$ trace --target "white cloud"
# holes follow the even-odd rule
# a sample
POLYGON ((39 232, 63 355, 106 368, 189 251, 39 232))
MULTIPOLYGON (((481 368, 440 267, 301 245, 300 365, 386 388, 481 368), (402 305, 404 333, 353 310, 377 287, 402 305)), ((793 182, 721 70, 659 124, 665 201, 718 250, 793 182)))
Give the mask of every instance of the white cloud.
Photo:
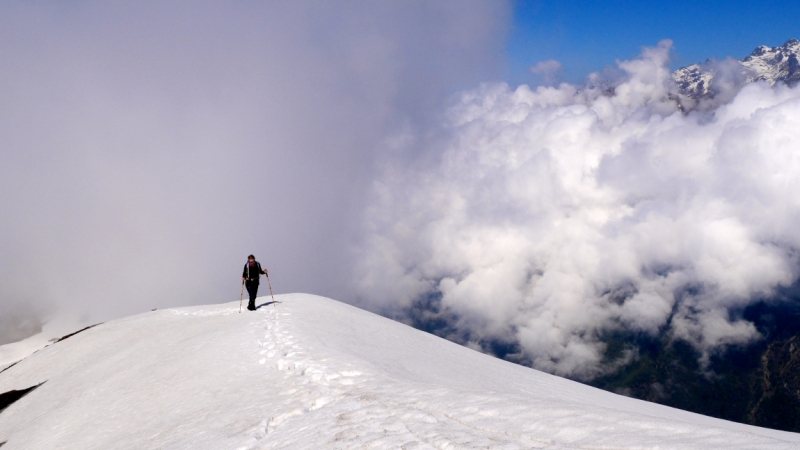
POLYGON ((559 61, 553 60, 547 60, 541 61, 529 68, 531 72, 541 77, 545 84, 553 84, 559 81, 563 72, 563 66, 559 61))
POLYGON ((667 65, 671 44, 666 40, 637 59, 619 63, 624 79, 609 82, 594 75, 588 88, 569 86, 510 89, 506 84, 487 84, 463 93, 447 112, 447 123, 425 136, 410 135, 395 141, 426 157, 408 164, 398 160, 386 166, 367 214, 368 235, 361 248, 357 274, 363 300, 376 309, 403 310, 425 295, 440 294, 442 308, 460 318, 453 326, 469 332, 472 339, 515 341, 535 367, 564 375, 590 377, 597 373, 604 348, 600 335, 616 329, 656 334, 664 330, 691 342, 706 355, 727 344, 748 342, 759 337, 753 325, 736 319, 735 311, 798 279, 800 197, 800 90, 751 83, 714 111, 683 114, 669 97, 675 90, 667 65))

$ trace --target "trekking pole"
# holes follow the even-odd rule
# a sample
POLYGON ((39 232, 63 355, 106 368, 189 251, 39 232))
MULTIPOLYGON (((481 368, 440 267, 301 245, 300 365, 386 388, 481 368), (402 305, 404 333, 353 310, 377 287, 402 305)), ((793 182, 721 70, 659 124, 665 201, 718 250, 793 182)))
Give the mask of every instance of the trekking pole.
POLYGON ((276 307, 277 306, 275 302, 273 292, 272 294, 271 282, 270 282, 268 274, 266 274, 271 295, 273 302, 274 307, 276 307))
POLYGON ((245 282, 243 280, 242 285, 240 297, 240 309, 239 313, 241 313, 242 304, 243 294, 244 286, 245 282))

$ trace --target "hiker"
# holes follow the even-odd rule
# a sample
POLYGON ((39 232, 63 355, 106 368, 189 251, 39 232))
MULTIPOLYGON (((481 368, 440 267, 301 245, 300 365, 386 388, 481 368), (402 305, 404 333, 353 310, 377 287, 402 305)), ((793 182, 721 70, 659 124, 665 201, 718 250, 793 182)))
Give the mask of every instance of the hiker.
POLYGON ((260 263, 256 261, 255 257, 252 254, 248 256, 248 262, 245 264, 242 276, 242 280, 245 284, 249 295, 249 301, 247 309, 251 311, 256 311, 255 301, 258 289, 260 277, 261 274, 268 274, 268 270, 262 270, 260 263))

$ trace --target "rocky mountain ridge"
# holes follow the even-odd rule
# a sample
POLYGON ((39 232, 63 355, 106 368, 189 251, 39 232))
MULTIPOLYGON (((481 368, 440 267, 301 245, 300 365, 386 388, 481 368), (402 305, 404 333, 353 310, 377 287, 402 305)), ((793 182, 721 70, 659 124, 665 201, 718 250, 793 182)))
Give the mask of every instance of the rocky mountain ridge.
POLYGON ((790 39, 784 45, 777 47, 759 46, 747 57, 742 60, 730 59, 722 61, 708 60, 703 63, 689 65, 673 72, 672 76, 679 89, 679 96, 684 100, 690 99, 696 102, 706 99, 710 99, 729 92, 734 92, 747 83, 757 81, 765 81, 772 85, 783 83, 792 86, 800 82, 800 41, 796 39, 790 39))

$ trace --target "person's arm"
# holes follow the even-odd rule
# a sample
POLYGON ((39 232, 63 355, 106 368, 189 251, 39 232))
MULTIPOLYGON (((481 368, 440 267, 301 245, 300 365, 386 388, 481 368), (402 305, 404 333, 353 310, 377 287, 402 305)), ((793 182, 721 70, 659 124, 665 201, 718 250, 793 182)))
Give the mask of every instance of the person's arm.
POLYGON ((247 264, 246 263, 243 269, 242 277, 242 281, 245 281, 246 279, 247 264))
POLYGON ((268 275, 268 271, 266 269, 262 269, 260 265, 260 262, 259 264, 259 269, 261 274, 263 274, 268 275))

